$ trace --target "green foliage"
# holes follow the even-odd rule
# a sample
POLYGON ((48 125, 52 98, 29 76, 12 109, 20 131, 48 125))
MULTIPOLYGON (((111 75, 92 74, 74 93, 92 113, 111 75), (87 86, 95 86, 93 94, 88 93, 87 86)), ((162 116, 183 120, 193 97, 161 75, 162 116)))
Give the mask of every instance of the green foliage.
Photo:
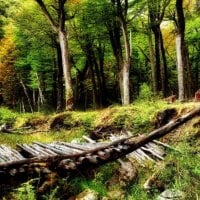
POLYGON ((95 176, 91 178, 81 177, 77 177, 72 179, 70 183, 71 186, 74 193, 77 194, 83 191, 83 190, 90 189, 96 191, 99 195, 101 197, 106 196, 107 191, 106 184, 105 184, 113 175, 116 171, 118 169, 119 165, 118 163, 109 163, 97 169, 94 175, 95 176))
POLYGON ((138 100, 149 101, 151 101, 153 98, 153 93, 151 89, 147 83, 143 83, 140 87, 139 96, 138 95, 138 100))
POLYGON ((12 125, 14 122, 17 116, 17 113, 16 113, 5 107, 1 107, 0 110, 0 124, 5 124, 3 123, 10 125, 12 125))
POLYGON ((58 186, 49 192, 51 193, 47 195, 44 195, 43 199, 46 200, 58 200, 61 199, 57 197, 60 196, 58 192, 59 192, 59 187, 58 186))
POLYGON ((32 184, 35 180, 33 180, 35 179, 31 180, 23 184, 22 185, 22 186, 17 189, 15 194, 14 195, 17 200, 27 199, 28 200, 36 200, 36 195, 35 190, 32 184))
POLYGON ((72 187, 73 193, 77 194, 87 189, 90 189, 96 191, 101 197, 105 196, 106 192, 106 188, 104 184, 104 183, 99 182, 94 179, 92 180, 86 179, 88 178, 80 177, 76 177, 78 178, 74 178, 70 183, 70 184, 72 187))

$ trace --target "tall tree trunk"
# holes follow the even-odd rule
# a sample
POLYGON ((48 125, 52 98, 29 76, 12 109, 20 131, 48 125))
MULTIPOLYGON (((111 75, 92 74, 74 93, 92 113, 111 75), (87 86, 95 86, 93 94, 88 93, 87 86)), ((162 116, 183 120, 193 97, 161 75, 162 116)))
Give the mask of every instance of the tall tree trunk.
POLYGON ((126 105, 130 104, 130 90, 129 79, 130 69, 131 61, 130 48, 130 44, 128 34, 127 26, 125 21, 123 19, 122 22, 122 27, 124 40, 125 48, 125 61, 123 67, 123 104, 126 105))
POLYGON ((59 35, 59 40, 60 44, 61 52, 62 59, 63 71, 65 83, 65 93, 66 103, 66 107, 68 110, 72 110, 74 106, 74 101, 72 85, 71 76, 71 68, 69 60, 69 53, 67 37, 66 32, 62 30, 59 30, 58 37, 59 35))
POLYGON ((96 82, 95 75, 93 67, 93 63, 90 61, 92 60, 88 61, 89 67, 91 74, 92 87, 93 101, 93 108, 96 109, 98 108, 98 104, 97 100, 98 102, 97 93, 97 87, 96 82))
POLYGON ((149 29, 148 33, 148 37, 149 49, 149 55, 151 68, 152 78, 152 85, 153 93, 156 94, 157 90, 157 83, 156 76, 155 61, 155 54, 154 52, 152 38, 151 32, 149 29))
POLYGON ((159 42, 160 46, 160 50, 162 58, 162 62, 160 70, 161 74, 161 85, 164 98, 165 97, 167 96, 168 86, 167 88, 168 84, 168 80, 167 67, 167 62, 166 58, 164 45, 163 40, 162 32, 161 31, 159 26, 159 36, 160 44, 159 42))
POLYGON ((64 99, 63 82, 63 71, 62 62, 61 49, 59 44, 57 42, 56 44, 57 60, 57 74, 56 81, 57 83, 56 94, 57 92, 56 96, 57 104, 56 111, 59 112, 63 110, 64 106, 64 99))
POLYGON ((102 43, 100 43, 97 50, 98 50, 99 66, 100 70, 101 86, 102 104, 104 107, 107 106, 107 94, 106 81, 104 71, 104 53, 105 47, 100 44, 102 43))
POLYGON ((109 32, 109 35, 113 52, 114 55, 116 60, 118 75, 118 82, 120 94, 122 104, 124 104, 123 93, 123 77, 122 73, 123 65, 124 61, 123 60, 122 48, 120 38, 120 27, 118 23, 114 21, 113 22, 112 24, 107 24, 107 28, 109 32))
POLYGON ((181 50, 182 42, 181 35, 179 34, 177 34, 176 39, 176 46, 177 62, 178 78, 178 88, 179 100, 182 101, 185 99, 185 89, 184 84, 185 86, 184 81, 184 70, 182 54, 181 50))
POLYGON ((154 87, 153 89, 155 94, 159 94, 159 92, 162 92, 163 96, 166 96, 167 92, 167 85, 168 81, 167 70, 167 63, 166 59, 164 46, 163 42, 162 33, 160 28, 160 24, 161 24, 163 19, 166 7, 170 4, 170 0, 164 0, 160 1, 156 0, 148 0, 147 3, 148 3, 149 19, 149 24, 154 34, 155 52, 155 66, 153 69, 154 87))
POLYGON ((161 90, 161 86, 160 67, 161 62, 160 61, 160 46, 159 35, 159 31, 157 27, 153 27, 153 29, 152 27, 154 35, 155 51, 155 65, 154 69, 155 75, 155 79, 156 87, 155 85, 156 93, 156 94, 160 94, 159 93, 161 90))
MULTIPOLYGON (((178 86, 179 96, 179 100, 182 101, 186 98, 186 85, 185 80, 186 76, 185 72, 186 64, 188 64, 184 61, 187 61, 184 59, 185 53, 185 41, 184 37, 185 31, 185 20, 183 10, 183 0, 176 0, 176 5, 177 19, 176 23, 177 27, 176 46, 177 56, 177 60, 178 78, 178 86)), ((187 83, 187 80, 186 81, 187 83)))
POLYGON ((187 98, 191 98, 194 91, 194 83, 192 79, 191 64, 189 60, 189 55, 188 48, 185 42, 185 55, 184 57, 186 65, 186 69, 187 73, 186 75, 187 79, 186 77, 187 81, 186 87, 187 95, 186 93, 187 97, 187 98))
POLYGON ((121 24, 121 27, 123 35, 125 51, 125 57, 123 65, 123 68, 121 69, 122 79, 123 80, 122 85, 122 92, 123 94, 122 99, 122 103, 123 105, 127 105, 130 104, 130 89, 129 78, 131 61, 131 57, 130 52, 131 52, 130 47, 130 42, 128 34, 127 22, 126 21, 128 5, 128 0, 125 0, 125 7, 123 11, 121 0, 117 0, 117 8, 119 20, 121 24))
POLYGON ((35 0, 38 4, 46 17, 55 33, 57 33, 61 50, 62 62, 63 71, 64 77, 65 87, 66 107, 67 110, 72 110, 74 107, 74 100, 72 84, 71 76, 70 72, 71 68, 69 59, 69 51, 67 37, 67 33, 65 24, 66 16, 65 10, 64 8, 66 1, 67 0, 59 0, 58 3, 57 14, 58 14, 57 18, 57 22, 54 21, 54 19, 48 10, 43 1, 44 0, 35 0))

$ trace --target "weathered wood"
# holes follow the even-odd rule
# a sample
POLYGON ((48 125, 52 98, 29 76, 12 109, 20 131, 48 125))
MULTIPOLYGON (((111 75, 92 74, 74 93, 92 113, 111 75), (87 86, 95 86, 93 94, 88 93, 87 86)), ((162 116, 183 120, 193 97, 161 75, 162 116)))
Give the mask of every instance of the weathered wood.
POLYGON ((153 140, 152 142, 156 144, 158 144, 164 147, 174 151, 178 151, 178 150, 172 147, 165 143, 161 142, 157 140, 153 140))
POLYGON ((160 159, 160 160, 164 160, 164 158, 158 154, 153 150, 151 148, 141 147, 141 149, 147 152, 149 152, 154 156, 160 159))
MULTIPOLYGON (((57 152, 61 155, 49 156, 43 156, 26 159, 23 159, 15 161, 9 161, 0 163, 0 171, 7 169, 13 169, 21 167, 25 164, 42 163, 46 164, 55 170, 56 170, 58 166, 61 161, 67 159, 71 159, 75 160, 75 162, 76 168, 85 163, 85 161, 90 162, 89 156, 94 157, 96 156, 97 161, 96 165, 100 165, 105 163, 111 161, 115 160, 134 151, 150 142, 163 136, 169 132, 198 114, 200 114, 200 106, 185 115, 175 120, 170 122, 164 126, 154 131, 147 135, 146 134, 136 137, 131 137, 118 140, 113 142, 109 144, 104 144, 96 147, 92 143, 93 148, 79 153, 66 154, 62 152, 60 153, 61 150, 56 150, 49 145, 45 144, 39 144, 43 147, 51 150, 57 153, 57 152), (123 148, 124 145, 127 148, 123 148)), ((21 145, 26 149, 35 153, 28 145, 21 145)), ((136 152, 138 158, 141 157, 139 152, 136 152)), ((155 151, 150 148, 146 148, 147 149, 155 153, 155 151)), ((156 156, 162 159, 162 156, 158 155, 156 156)), ((146 147, 140 148, 142 149, 146 147)), ((69 168, 66 166, 65 164, 66 168, 69 168)))

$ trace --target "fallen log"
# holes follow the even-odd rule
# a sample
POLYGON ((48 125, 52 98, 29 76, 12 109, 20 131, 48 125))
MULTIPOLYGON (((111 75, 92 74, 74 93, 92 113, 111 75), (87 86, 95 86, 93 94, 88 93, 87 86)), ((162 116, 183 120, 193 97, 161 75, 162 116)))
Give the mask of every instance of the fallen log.
POLYGON ((184 115, 178 118, 171 121, 165 125, 153 131, 147 135, 145 134, 143 134, 139 136, 137 137, 139 138, 133 139, 132 138, 126 141, 125 143, 130 145, 131 144, 135 144, 135 147, 139 148, 139 147, 144 145, 154 140, 162 137, 168 133, 182 124, 188 121, 194 117, 198 115, 200 115, 200 107, 198 107, 196 108, 184 115))
MULTIPOLYGON (((78 161, 80 157, 86 158, 89 163, 89 161, 86 157, 87 154, 96 155, 98 159, 99 158, 97 163, 96 164, 96 165, 100 165, 105 163, 111 161, 115 160, 143 146, 149 142, 150 142, 163 136, 171 131, 200 113, 200 107, 197 108, 179 118, 172 121, 162 127, 155 130, 148 134, 144 134, 137 137, 134 137, 134 136, 122 139, 115 141, 110 144, 106 144, 96 148, 84 151, 84 152, 72 154, 67 154, 45 157, 44 156, 27 159, 24 159, 16 161, 12 161, 0 163, 0 171, 4 171, 7 168, 11 169, 12 168, 23 166, 24 164, 37 163, 45 163, 52 168, 52 165, 55 171, 57 169, 60 162, 65 159, 73 159, 74 161, 77 165, 79 168, 79 164, 84 166, 84 162, 77 162, 77 159, 78 161), (110 148, 112 152, 109 156, 104 156, 105 152, 103 151, 110 148), (127 148, 118 148, 118 146, 124 146, 127 148), (101 152, 102 155, 98 155, 101 152)), ((95 163, 91 163, 89 164, 93 164, 95 163)))

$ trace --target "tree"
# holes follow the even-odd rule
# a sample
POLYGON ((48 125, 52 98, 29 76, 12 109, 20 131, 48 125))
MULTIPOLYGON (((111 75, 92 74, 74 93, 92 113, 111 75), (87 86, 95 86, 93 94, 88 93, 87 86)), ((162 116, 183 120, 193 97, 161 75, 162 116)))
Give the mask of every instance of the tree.
POLYGON ((130 43, 128 33, 128 10, 129 6, 128 4, 128 0, 123 1, 123 2, 119 0, 111 0, 111 6, 108 7, 111 8, 112 12, 109 17, 111 17, 111 19, 107 19, 106 22, 107 27, 109 34, 114 55, 116 59, 118 71, 118 76, 119 84, 121 99, 123 105, 126 105, 130 103, 130 87, 129 80, 131 62, 131 58, 130 43), (123 51, 121 41, 121 33, 122 31, 124 45, 124 49, 125 53, 123 55, 123 51))
POLYGON ((70 57, 69 52, 67 36, 67 30, 65 25, 66 17, 66 12, 64 7, 67 0, 60 0, 56 1, 56 8, 55 8, 57 12, 57 20, 54 20, 54 17, 51 15, 46 6, 42 0, 34 0, 37 2, 41 9, 44 14, 48 20, 53 30, 57 35, 59 42, 61 50, 62 63, 64 76, 65 87, 66 107, 67 110, 72 110, 74 106, 74 98, 72 86, 71 73, 70 57))
POLYGON ((49 27, 48 21, 45 21, 45 18, 42 13, 37 13, 38 7, 33 3, 35 2, 27 1, 19 5, 20 9, 13 17, 13 23, 15 26, 14 32, 15 36, 15 41, 16 47, 18 51, 16 58, 15 66, 18 73, 18 75, 23 83, 24 88, 26 88, 28 96, 30 97, 33 109, 38 111, 42 108, 53 106, 56 110, 61 108, 59 94, 61 94, 60 89, 63 90, 62 84, 58 84, 62 81, 63 76, 60 76, 58 72, 59 72, 60 67, 62 71, 62 64, 60 64, 61 59, 60 46, 57 41, 57 37, 49 27), (30 23, 27 23, 27 19, 29 19, 30 23))
POLYGON ((128 33, 127 19, 128 9, 128 0, 125 0, 124 3, 124 8, 123 10, 122 4, 120 0, 118 0, 116 1, 117 5, 117 11, 123 35, 125 52, 125 56, 123 66, 120 73, 122 74, 122 83, 119 84, 122 84, 121 90, 122 88, 122 102, 124 105, 128 105, 130 102, 130 91, 129 78, 131 62, 131 56, 130 43, 128 33))
POLYGON ((14 45, 12 37, 9 35, 7 35, 7 37, 2 39, 0 42, 1 42, 0 51, 0 91, 2 95, 5 105, 9 106, 13 108, 17 105, 19 98, 19 94, 21 94, 21 89, 19 84, 19 80, 18 80, 16 71, 14 67, 14 63, 16 58, 16 52, 15 45, 14 45))
POLYGON ((160 25, 161 25, 162 22, 164 17, 166 7, 170 4, 170 0, 161 0, 163 1, 157 0, 148 0, 149 19, 150 27, 153 32, 154 36, 155 50, 155 63, 153 67, 152 68, 153 85, 153 89, 154 93, 157 93, 162 90, 163 96, 166 96, 167 94, 168 77, 167 72, 167 62, 165 52, 164 44, 160 25))
POLYGON ((182 101, 191 96, 191 87, 192 83, 191 76, 191 70, 189 64, 189 57, 187 47, 185 41, 185 18, 183 8, 183 0, 176 0, 176 10, 177 18, 175 18, 174 17, 177 30, 176 39, 176 44, 177 60, 178 80, 178 86, 179 96, 179 100, 182 101))

